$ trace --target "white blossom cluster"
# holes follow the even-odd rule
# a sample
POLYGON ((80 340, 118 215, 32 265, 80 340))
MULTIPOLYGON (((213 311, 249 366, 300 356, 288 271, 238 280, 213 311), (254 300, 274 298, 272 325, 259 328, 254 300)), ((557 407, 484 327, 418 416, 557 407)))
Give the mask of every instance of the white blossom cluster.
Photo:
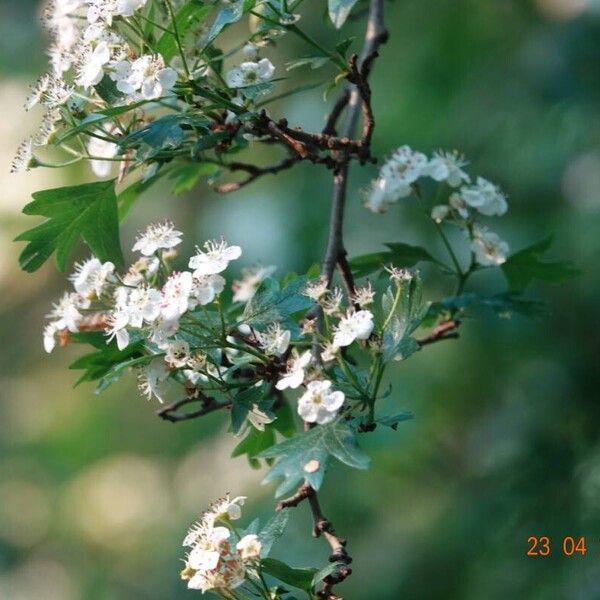
POLYGON ((438 223, 450 221, 462 226, 470 239, 471 249, 478 263, 483 266, 499 265, 505 262, 509 249, 507 244, 485 226, 476 221, 477 215, 488 217, 504 215, 508 210, 507 198, 500 188, 483 177, 478 177, 474 182, 464 170, 467 163, 461 155, 456 152, 435 152, 431 158, 406 146, 402 146, 391 155, 381 168, 378 176, 363 192, 365 208, 377 213, 384 212, 388 206, 409 195, 415 191, 418 180, 422 178, 429 178, 439 183, 445 183, 451 190, 447 203, 434 206, 431 212, 432 219, 438 223))
POLYGON ((189 589, 199 590, 203 593, 212 590, 229 593, 243 584, 246 578, 247 571, 255 570, 259 564, 262 545, 260 540, 256 534, 249 534, 239 537, 232 522, 241 518, 241 507, 247 498, 242 496, 231 499, 227 496, 212 505, 190 529, 183 542, 183 546, 190 548, 185 560, 185 566, 181 573, 182 579, 186 580, 189 589))

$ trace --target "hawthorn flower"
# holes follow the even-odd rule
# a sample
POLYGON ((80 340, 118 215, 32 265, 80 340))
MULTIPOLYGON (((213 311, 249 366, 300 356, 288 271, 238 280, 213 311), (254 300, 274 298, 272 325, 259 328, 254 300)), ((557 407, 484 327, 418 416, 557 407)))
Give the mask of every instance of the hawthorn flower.
POLYGON ((259 405, 253 404, 248 412, 247 418, 250 423, 253 427, 259 431, 265 431, 265 425, 274 421, 275 417, 269 415, 259 408, 259 405))
POLYGON ((114 272, 114 264, 111 262, 102 263, 98 258, 92 256, 84 262, 75 264, 75 271, 70 277, 76 292, 82 297, 87 298, 100 297, 104 290, 106 283, 111 280, 114 272))
POLYGON ((189 344, 183 340, 176 340, 167 344, 165 359, 165 362, 173 368, 181 368, 187 365, 190 358, 190 351, 189 344))
POLYGON ((355 291, 352 300, 362 308, 369 305, 373 303, 375 295, 375 291, 373 290, 370 282, 366 285, 355 289, 355 291))
POLYGON ((20 173, 28 171, 38 165, 38 162, 33 154, 33 139, 29 139, 25 141, 18 147, 16 155, 13 160, 11 167, 11 173, 20 173))
POLYGON ((326 363, 335 360, 339 351, 339 347, 334 344, 330 342, 326 344, 322 353, 321 352, 321 357, 322 361, 326 363))
POLYGON ((111 55, 109 47, 107 42, 103 40, 98 43, 94 49, 84 47, 83 53, 80 57, 77 72, 76 83, 86 89, 98 84, 104 75, 104 67, 110 61, 111 55))
POLYGON ((345 399, 344 393, 340 391, 331 391, 331 381, 327 380, 318 380, 310 382, 307 386, 307 391, 298 399, 298 413, 304 421, 324 425, 334 420, 345 399))
POLYGON ((325 298, 322 302, 323 312, 328 315, 334 315, 339 313, 343 299, 343 295, 342 290, 338 287, 336 287, 332 290, 330 290, 325 298))
POLYGON ((210 303, 224 290, 225 284, 225 280, 221 275, 215 274, 200 277, 193 280, 193 285, 190 300, 190 308, 194 308, 196 303, 203 306, 210 303))
POLYGON ((143 233, 138 236, 132 250, 135 252, 139 252, 145 256, 151 256, 160 249, 170 249, 181 243, 182 239, 183 233, 174 229, 173 222, 166 221, 162 223, 150 224, 143 233))
POLYGON ((289 345, 291 337, 291 332, 288 330, 282 330, 280 323, 274 323, 269 326, 265 332, 257 332, 257 337, 260 345, 267 355, 272 355, 279 356, 285 353, 289 345))
POLYGON ((47 72, 46 74, 41 75, 31 87, 31 91, 25 102, 25 110, 28 111, 41 102, 45 95, 50 85, 51 77, 47 72))
POLYGON ((161 312, 161 305, 162 297, 159 291, 145 285, 141 285, 131 291, 127 303, 127 309, 129 324, 130 326, 138 328, 142 327, 143 322, 150 323, 156 319, 161 312))
POLYGON ((112 142, 98 137, 90 137, 87 147, 89 154, 93 157, 90 161, 90 166, 94 174, 98 177, 103 178, 109 176, 112 169, 113 161, 109 160, 116 156, 118 152, 118 145, 112 142))
POLYGON ((496 233, 490 231, 486 228, 482 227, 475 228, 473 238, 471 244, 471 249, 475 254, 476 261, 483 266, 499 266, 505 262, 509 251, 509 247, 507 243, 502 240, 496 233))
POLYGON ((307 283, 302 293, 314 301, 317 302, 326 295, 328 291, 328 287, 326 278, 321 277, 318 279, 307 283))
POLYGON ((405 268, 400 268, 391 265, 383 268, 390 274, 390 279, 398 283, 406 282, 410 281, 415 277, 415 273, 409 269, 405 268))
POLYGON ((482 177, 478 177, 475 185, 469 186, 465 186, 459 191, 462 198, 467 205, 476 209, 482 214, 486 216, 500 216, 506 213, 508 207, 506 197, 502 192, 500 188, 482 177))
POLYGON ((306 367, 310 364, 311 358, 311 352, 307 350, 301 356, 294 348, 292 358, 288 361, 286 374, 277 382, 276 387, 279 390, 284 390, 288 388, 293 389, 300 387, 304 380, 306 367))
POLYGON ((125 94, 132 95, 139 93, 142 99, 153 100, 170 94, 174 88, 178 76, 176 71, 170 67, 165 66, 163 58, 159 55, 144 55, 132 62, 124 61, 119 61, 113 64, 110 76, 116 83, 117 89, 125 94))
POLYGON ((192 274, 188 271, 182 272, 173 272, 169 277, 163 287, 161 292, 160 309, 161 316, 167 321, 177 319, 189 309, 190 299, 194 285, 192 274))
POLYGON ((216 568, 220 559, 224 544, 230 538, 230 531, 225 527, 220 526, 218 527, 208 527, 204 528, 201 535, 196 539, 194 547, 188 557, 188 563, 191 568, 198 571, 209 571, 216 568))
POLYGON ((230 246, 223 240, 219 241, 208 241, 204 244, 205 252, 198 248, 196 255, 192 256, 189 261, 189 268, 194 270, 194 277, 199 278, 206 275, 210 275, 220 273, 226 269, 230 261, 238 259, 242 253, 242 249, 238 246, 230 246))
POLYGON ((159 348, 164 350, 167 346, 170 338, 176 334, 179 328, 179 318, 170 319, 166 319, 160 316, 150 324, 150 334, 149 338, 152 343, 156 344, 159 348))
POLYGON ((232 298, 234 302, 247 302, 253 298, 259 285, 264 279, 272 274, 276 270, 276 266, 269 266, 265 267, 260 266, 250 269, 242 269, 242 280, 234 280, 232 288, 234 293, 232 298))
POLYGON ((79 323, 82 318, 81 309, 88 308, 89 302, 78 294, 65 292, 59 301, 53 304, 52 310, 46 317, 53 321, 58 330, 66 329, 71 332, 77 332, 79 323))
POLYGON ((236 544, 236 548, 240 553, 242 560, 254 559, 259 557, 262 549, 262 545, 257 535, 255 534, 248 534, 241 538, 239 542, 236 544))
POLYGON ((425 173, 438 182, 446 181, 450 187, 459 187, 464 182, 469 183, 471 178, 461 169, 468 164, 458 152, 445 152, 439 151, 434 153, 433 157, 429 162, 425 169, 425 173))
POLYGON ((147 365, 141 368, 138 378, 138 385, 140 392, 150 400, 154 396, 160 403, 164 403, 164 382, 168 379, 170 372, 164 360, 160 358, 156 358, 147 365))
POLYGON ((143 8, 146 4, 147 0, 117 0, 117 13, 121 16, 126 17, 133 16, 136 10, 143 8))
POLYGON ((45 146, 53 139, 57 131, 59 125, 62 120, 62 115, 58 109, 52 109, 47 111, 42 120, 42 122, 38 131, 34 138, 34 142, 36 146, 45 146))
POLYGON ((469 216, 469 208, 463 196, 459 193, 454 193, 450 195, 449 202, 450 207, 463 219, 467 219, 469 216))
POLYGON ((272 78, 275 68, 269 59, 264 58, 257 62, 249 61, 241 63, 238 67, 231 70, 226 74, 226 79, 227 85, 231 88, 240 88, 249 86, 268 81, 272 78))
POLYGON ((369 338, 374 328, 373 315, 369 310, 361 310, 357 311, 349 310, 345 316, 341 318, 335 330, 333 341, 334 346, 339 347, 347 346, 356 340, 365 340, 369 338))
POLYGON ((204 514, 205 518, 212 523, 224 520, 239 520, 242 514, 241 509, 247 498, 246 496, 238 496, 231 499, 230 498, 228 493, 225 497, 221 498, 211 505, 210 509, 204 514))
POLYGON ((431 216, 432 220, 439 224, 443 222, 450 214, 450 207, 446 205, 437 205, 432 208, 431 212, 431 216))

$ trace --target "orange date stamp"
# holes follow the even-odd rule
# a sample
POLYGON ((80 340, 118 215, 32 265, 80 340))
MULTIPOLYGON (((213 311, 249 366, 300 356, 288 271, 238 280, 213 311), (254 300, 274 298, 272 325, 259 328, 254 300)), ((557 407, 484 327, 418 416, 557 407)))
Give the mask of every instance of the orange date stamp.
MULTIPOLYGON (((575 537, 571 536, 566 536, 558 540, 558 553, 567 557, 580 556, 585 556, 588 551, 586 536, 575 537)), ((533 557, 547 557, 553 554, 555 550, 553 540, 547 536, 528 536, 527 541, 526 556, 533 557)))

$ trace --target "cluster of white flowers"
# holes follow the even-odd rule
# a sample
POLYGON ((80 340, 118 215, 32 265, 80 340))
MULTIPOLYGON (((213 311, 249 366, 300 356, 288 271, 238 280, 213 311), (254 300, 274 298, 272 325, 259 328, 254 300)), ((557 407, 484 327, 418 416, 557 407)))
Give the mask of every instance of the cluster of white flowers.
POLYGON ((388 206, 409 195, 416 189, 415 185, 420 178, 428 177, 439 183, 445 183, 454 190, 450 193, 447 203, 435 205, 431 212, 432 219, 438 223, 451 220, 464 227, 471 240, 471 248, 479 264, 486 266, 502 264, 506 260, 508 245, 485 227, 475 222, 476 214, 488 217, 504 215, 508 209, 507 198, 500 188, 483 177, 478 177, 474 183, 464 169, 467 163, 461 155, 456 152, 435 152, 430 159, 424 154, 413 150, 407 146, 403 146, 394 152, 381 168, 378 176, 363 192, 364 203, 366 208, 378 213, 384 212, 388 206), (467 228, 467 222, 473 226, 467 228))
POLYGON ((189 259, 189 271, 173 272, 164 277, 162 286, 156 287, 158 271, 182 239, 182 234, 169 222, 150 225, 137 239, 132 249, 142 255, 123 276, 116 275, 113 263, 104 263, 93 257, 77 266, 71 279, 75 291, 65 294, 48 316, 50 320, 44 331, 44 348, 50 353, 55 347, 57 338, 63 333, 80 331, 83 326, 107 329, 108 341, 115 339, 120 350, 129 346, 132 330, 138 330, 142 337, 164 357, 153 361, 144 369, 142 385, 144 392, 161 400, 160 383, 166 380, 172 368, 182 369, 187 378, 194 384, 200 378, 210 376, 217 367, 207 360, 206 356, 191 351, 187 342, 177 337, 181 319, 187 312, 212 303, 225 288, 225 279, 220 275, 232 260, 239 258, 242 252, 238 246, 230 246, 222 240, 208 242, 189 259))
POLYGON ((230 592, 243 584, 248 570, 255 570, 259 563, 262 545, 257 534, 249 534, 239 537, 232 522, 241 518, 241 508, 246 498, 242 496, 231 499, 227 496, 210 507, 188 532, 182 546, 190 548, 185 560, 185 567, 181 573, 182 579, 186 580, 189 589, 199 590, 203 593, 212 590, 230 592))
MULTIPOLYGON (((166 65, 160 55, 149 54, 136 57, 135 52, 118 32, 114 20, 128 19, 145 6, 148 0, 48 0, 44 10, 44 24, 51 37, 49 50, 50 70, 39 78, 33 86, 25 104, 26 111, 39 104, 47 109, 38 133, 21 145, 12 165, 12 172, 22 172, 40 164, 33 155, 33 147, 50 144, 59 127, 67 122, 61 109, 66 106, 75 111, 80 110, 88 101, 101 106, 101 99, 93 89, 106 77, 112 79, 123 96, 119 102, 124 104, 141 100, 152 100, 171 95, 178 77, 177 71, 166 65)), ((98 131, 99 137, 91 137, 88 148, 94 173, 102 177, 109 174, 110 161, 100 159, 110 159, 117 155, 117 147, 114 143, 101 139, 103 131, 98 131)))

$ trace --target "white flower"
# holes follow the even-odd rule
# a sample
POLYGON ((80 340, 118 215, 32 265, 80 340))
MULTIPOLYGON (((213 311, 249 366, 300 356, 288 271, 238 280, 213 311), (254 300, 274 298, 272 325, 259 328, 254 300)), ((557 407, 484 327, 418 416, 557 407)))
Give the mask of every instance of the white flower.
POLYGON ((396 202, 400 199, 408 196, 412 191, 412 185, 417 179, 425 174, 428 164, 427 158, 424 154, 414 151, 409 146, 402 146, 394 152, 381 168, 377 179, 373 181, 367 189, 362 192, 365 207, 375 212, 384 212, 388 204, 396 202))
MULTIPOLYGON (((109 176, 112 169, 113 161, 104 159, 112 159, 117 155, 118 149, 117 144, 98 137, 90 137, 87 147, 89 154, 93 157, 90 161, 90 166, 94 174, 99 177, 105 177, 109 176)), ((104 132, 97 132, 101 134, 104 132)))
POLYGON ((95 257, 91 257, 82 263, 76 264, 75 271, 70 277, 76 292, 85 298, 98 297, 102 295, 106 283, 111 277, 114 272, 114 265, 111 261, 103 263, 95 257))
POLYGON ((90 303, 78 294, 65 292, 58 303, 53 304, 53 309, 46 317, 53 320, 57 330, 67 329, 71 332, 77 332, 79 323, 82 318, 80 310, 88 307, 90 303))
POLYGON ((375 291, 373 290, 370 281, 367 285, 356 288, 352 297, 352 301, 357 304, 362 308, 368 305, 373 303, 375 295, 375 291))
POLYGON ((244 560, 258 558, 262 549, 262 545, 257 535, 255 534, 248 534, 241 538, 239 542, 236 544, 236 548, 240 553, 242 559, 244 560))
POLYGON ((318 279, 307 283, 302 293, 314 301, 317 302, 328 293, 328 286, 327 281, 325 277, 321 277, 318 279))
POLYGON ((150 326, 150 341, 155 344, 161 349, 164 350, 167 346, 170 338, 176 334, 179 328, 179 322, 178 318, 172 319, 165 319, 159 316, 150 326))
POLYGON ((260 345, 266 354, 279 356, 286 352, 290 342, 291 336, 291 331, 282 329, 279 323, 274 323, 269 326, 265 332, 257 332, 256 334, 260 345))
POLYGON ((201 536, 197 539, 194 547, 188 557, 188 564, 192 569, 203 572, 212 570, 217 567, 221 555, 223 543, 229 539, 230 531, 225 527, 206 528, 201 536))
POLYGON ((47 353, 51 353, 55 347, 56 343, 56 334, 61 330, 57 326, 55 322, 50 322, 45 326, 43 333, 43 345, 44 349, 47 353))
POLYGON ((277 382, 276 387, 279 390, 284 390, 288 388, 295 389, 302 385, 305 375, 305 369, 309 364, 311 360, 311 352, 307 350, 302 355, 298 355, 297 351, 294 349, 292 358, 288 361, 287 370, 284 376, 277 382))
POLYGON ((146 5, 147 0, 117 0, 117 14, 126 17, 131 16, 138 10, 146 5))
POLYGON ((227 73, 226 78, 227 85, 231 88, 240 88, 256 84, 270 80, 274 73, 275 68, 268 58, 264 58, 257 62, 250 61, 241 63, 238 68, 234 68, 227 73))
POLYGON ((461 169, 468 164, 458 152, 435 152, 425 169, 425 174, 428 175, 433 179, 438 182, 446 181, 450 187, 458 187, 465 182, 469 182, 471 178, 461 169))
POLYGON ((458 193, 454 193, 450 195, 449 204, 452 209, 457 212, 459 216, 463 219, 467 219, 469 216, 469 209, 465 201, 462 196, 458 193))
POLYGON ((242 269, 242 280, 234 280, 232 288, 234 292, 232 300, 235 302, 247 302, 253 298, 258 287, 262 281, 276 270, 276 266, 271 266, 265 267, 260 266, 250 269, 242 269))
POLYGON ((204 245, 205 251, 201 251, 198 247, 196 255, 192 256, 189 261, 189 268, 194 269, 194 277, 199 278, 203 276, 220 273, 226 269, 230 261, 237 259, 241 256, 243 250, 238 246, 229 246, 224 240, 218 241, 207 241, 204 245))
POLYGON ((310 382, 307 386, 307 391, 302 395, 298 401, 298 413, 304 421, 324 425, 334 420, 345 399, 344 393, 340 391, 331 391, 331 382, 327 380, 318 380, 310 382))
POLYGON ((324 363, 329 362, 336 359, 340 348, 336 346, 332 343, 328 343, 321 354, 321 358, 324 363))
POLYGON ((150 400, 153 396, 157 398, 160 403, 164 403, 164 394, 165 390, 163 385, 169 376, 170 372, 165 362, 160 358, 156 358, 142 368, 139 377, 139 390, 150 400))
POLYGON ((247 497, 245 496, 238 496, 231 499, 228 494, 225 497, 218 500, 211 506, 209 511, 205 515, 209 522, 213 522, 225 519, 234 520, 239 520, 241 517, 241 508, 244 504, 247 497))
POLYGON ((127 304, 127 310, 130 326, 138 328, 142 327, 143 322, 150 323, 159 317, 161 311, 162 297, 161 292, 145 285, 141 285, 130 292, 127 304))
POLYGON ((165 66, 163 58, 159 55, 143 55, 132 63, 125 61, 118 61, 112 65, 111 78, 116 81, 117 89, 124 93, 130 95, 138 91, 142 99, 153 100, 170 94, 177 80, 177 72, 173 69, 165 66))
POLYGON ((500 239, 498 235, 490 231, 486 228, 481 227, 477 227, 474 232, 474 236, 471 245, 471 250, 475 253, 475 257, 478 263, 484 266, 498 266, 506 262, 507 255, 509 251, 509 247, 507 243, 500 239))
POLYGON ((196 303, 203 306, 212 302, 223 290, 225 286, 225 279, 221 276, 217 274, 199 277, 193 280, 193 285, 190 302, 190 309, 194 308, 196 303))
POLYGON ((86 49, 81 57, 79 62, 76 83, 86 89, 96 85, 100 82, 104 74, 104 67, 110 60, 110 50, 107 41, 100 41, 94 49, 86 49))
POLYGON ((163 318, 168 321, 177 319, 187 311, 194 284, 192 274, 187 271, 183 272, 174 272, 170 275, 162 289, 160 307, 160 311, 163 318))
POLYGON ((36 105, 42 101, 45 96, 50 85, 51 77, 50 75, 46 73, 39 77, 35 83, 31 87, 31 91, 25 102, 25 110, 31 110, 36 105))
POLYGON ((275 417, 269 415, 263 411, 255 404, 253 404, 248 413, 247 418, 254 428, 260 431, 265 431, 265 425, 274 421, 275 417))
POLYGON ((460 191, 460 195, 468 205, 476 209, 482 214, 486 216, 503 215, 507 210, 507 202, 506 197, 497 186, 482 177, 478 177, 476 185, 470 186, 464 186, 460 191))
POLYGON ((450 207, 446 205, 437 205, 432 208, 431 214, 431 218, 437 223, 441 223, 447 218, 450 213, 450 207))
POLYGON ((351 310, 343 317, 342 317, 335 330, 333 341, 334 346, 339 347, 347 346, 356 340, 365 340, 369 338, 374 328, 373 315, 369 310, 363 310, 355 311, 351 310))
POLYGON ((190 351, 189 344, 183 340, 177 340, 168 343, 165 358, 165 362, 169 365, 175 368, 181 368, 187 365, 190 358, 190 351))
POLYGON ((160 249, 169 249, 174 247, 181 243, 183 234, 182 232, 175 230, 172 222, 166 221, 162 223, 150 224, 142 234, 138 236, 132 249, 135 253, 137 251, 146 256, 151 256, 160 249))

